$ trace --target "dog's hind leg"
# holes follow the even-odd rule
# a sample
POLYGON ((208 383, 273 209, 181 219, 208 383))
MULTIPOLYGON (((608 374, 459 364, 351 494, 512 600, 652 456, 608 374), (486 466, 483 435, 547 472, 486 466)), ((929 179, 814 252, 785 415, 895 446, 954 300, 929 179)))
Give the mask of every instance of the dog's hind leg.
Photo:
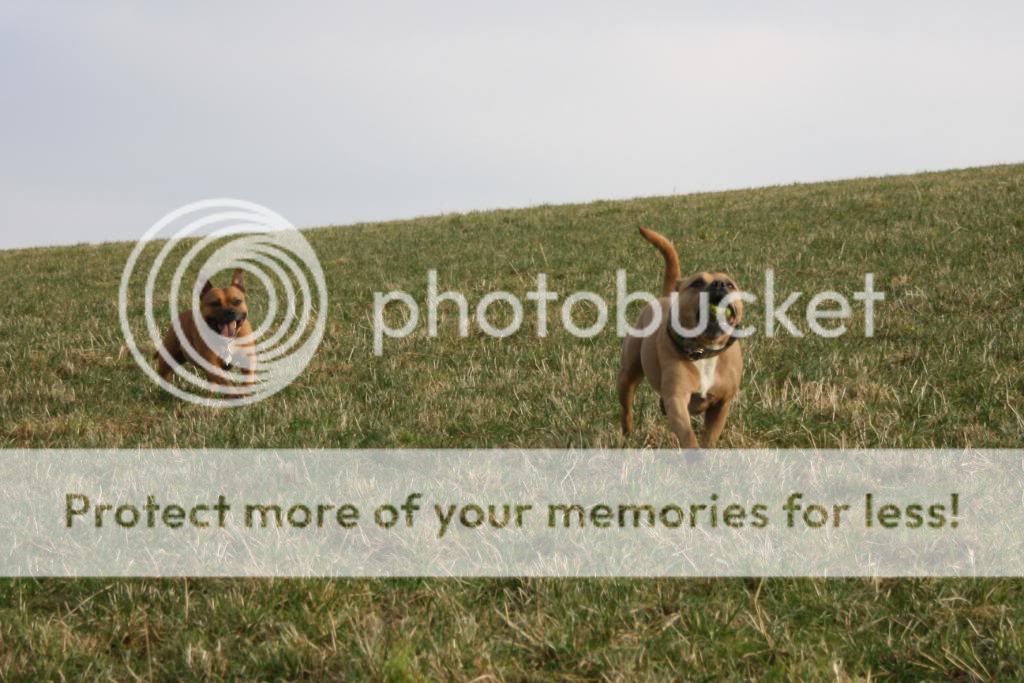
MULTIPOLYGON (((161 343, 163 350, 169 358, 179 365, 183 363, 185 359, 183 350, 177 337, 172 330, 164 338, 161 343)), ((163 353, 158 350, 155 354, 157 365, 157 372, 166 382, 171 382, 174 374, 174 370, 163 353)))
POLYGON ((624 367, 619 371, 618 380, 618 391, 621 410, 621 426, 624 434, 632 433, 634 426, 634 415, 633 406, 636 389, 643 378, 643 371, 639 362, 632 365, 624 367))
POLYGON ((617 386, 621 410, 621 426, 623 434, 630 434, 634 427, 633 406, 636 389, 644 376, 642 361, 642 350, 643 338, 628 336, 623 340, 617 386))

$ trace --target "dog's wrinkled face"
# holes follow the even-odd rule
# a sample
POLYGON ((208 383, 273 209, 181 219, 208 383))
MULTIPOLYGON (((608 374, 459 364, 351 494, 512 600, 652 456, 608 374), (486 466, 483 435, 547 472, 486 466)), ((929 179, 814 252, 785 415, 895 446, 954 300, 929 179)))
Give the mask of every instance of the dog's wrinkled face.
POLYGON ((677 284, 678 300, 678 319, 681 325, 690 330, 697 328, 701 317, 701 307, 705 308, 704 318, 707 322, 702 332, 695 337, 712 346, 727 343, 731 330, 723 328, 719 321, 719 316, 727 323, 727 327, 738 327, 743 317, 743 303, 738 297, 740 290, 734 279, 724 272, 697 272, 681 278, 677 284))
POLYGON ((236 337, 242 324, 246 321, 248 314, 242 271, 239 269, 234 272, 231 282, 227 287, 221 288, 212 286, 210 282, 206 282, 200 295, 201 313, 202 317, 209 327, 222 337, 232 339, 236 337))

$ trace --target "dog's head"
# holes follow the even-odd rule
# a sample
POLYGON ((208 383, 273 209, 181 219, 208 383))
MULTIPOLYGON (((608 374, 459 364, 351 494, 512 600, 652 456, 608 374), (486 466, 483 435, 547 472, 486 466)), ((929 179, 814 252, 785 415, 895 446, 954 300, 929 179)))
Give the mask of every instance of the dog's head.
POLYGON ((696 272, 681 278, 677 281, 676 288, 678 295, 678 319, 681 325, 690 330, 698 328, 702 310, 704 308, 703 319, 707 321, 701 333, 695 337, 709 346, 717 346, 727 342, 731 333, 731 329, 739 326, 743 317, 743 303, 738 296, 740 292, 739 286, 733 278, 724 272, 696 272), (720 320, 726 323, 724 328, 720 320))
POLYGON ((248 311, 242 269, 235 269, 230 283, 226 288, 215 287, 207 280, 200 293, 200 309, 202 318, 210 328, 223 337, 230 339, 235 337, 248 316, 248 311))

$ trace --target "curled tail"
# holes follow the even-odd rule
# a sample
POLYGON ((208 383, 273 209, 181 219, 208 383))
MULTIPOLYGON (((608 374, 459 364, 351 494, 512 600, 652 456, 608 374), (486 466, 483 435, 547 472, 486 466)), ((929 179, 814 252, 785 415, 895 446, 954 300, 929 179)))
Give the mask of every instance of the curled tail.
POLYGON ((675 248, 671 242, 661 234, 641 226, 639 230, 642 236, 659 250, 664 258, 666 266, 661 296, 668 296, 675 288, 676 283, 680 277, 680 265, 678 255, 675 248))

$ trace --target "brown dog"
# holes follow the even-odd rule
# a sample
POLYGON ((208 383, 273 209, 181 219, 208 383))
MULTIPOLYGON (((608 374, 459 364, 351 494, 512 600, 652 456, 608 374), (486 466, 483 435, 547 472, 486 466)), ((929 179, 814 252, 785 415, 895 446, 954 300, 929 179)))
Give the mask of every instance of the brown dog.
MULTIPOLYGON (((200 296, 200 316, 208 329, 203 332, 197 327, 192 310, 187 310, 180 314, 179 321, 186 343, 199 356, 215 368, 216 372, 203 368, 210 383, 228 384, 226 371, 237 365, 246 377, 245 384, 252 385, 255 380, 255 351, 249 319, 242 269, 236 269, 229 285, 223 288, 213 287, 209 281, 204 284, 200 296)), ((173 327, 163 337, 162 346, 167 355, 178 365, 193 361, 173 327)), ((159 350, 156 355, 159 375, 169 382, 173 379, 174 369, 159 350)))
POLYGON ((623 343, 618 381, 622 428, 627 435, 633 428, 633 404, 636 388, 645 375, 660 397, 662 408, 682 448, 694 448, 699 445, 690 421, 691 415, 704 413, 704 426, 700 441, 703 447, 713 447, 720 436, 740 384, 742 369, 742 355, 738 341, 727 328, 737 328, 743 316, 742 300, 729 298, 727 307, 717 307, 725 297, 739 291, 735 281, 725 273, 698 272, 681 279, 678 255, 672 243, 658 233, 640 227, 641 234, 660 251, 665 260, 666 268, 661 299, 643 309, 636 329, 643 330, 652 323, 657 306, 662 321, 646 336, 627 336, 623 343), (698 335, 681 334, 677 327, 698 330, 702 306, 706 325, 698 335), (724 329, 719 320, 720 316, 727 323, 724 329), (672 325, 673 315, 679 323, 672 325))

